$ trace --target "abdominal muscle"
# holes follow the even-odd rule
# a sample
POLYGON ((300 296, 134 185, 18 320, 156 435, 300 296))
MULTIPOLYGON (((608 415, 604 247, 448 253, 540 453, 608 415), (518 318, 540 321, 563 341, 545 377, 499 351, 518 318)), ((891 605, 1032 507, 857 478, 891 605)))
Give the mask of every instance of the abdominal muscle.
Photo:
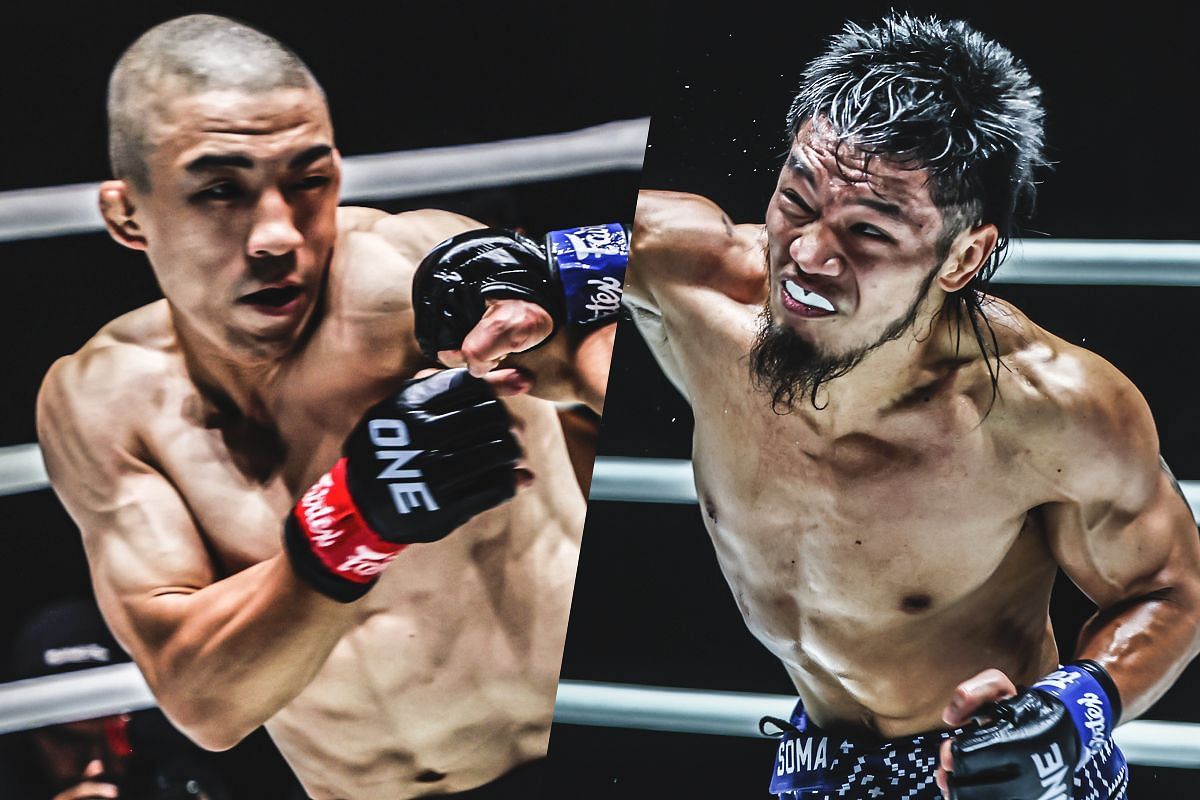
MULTIPOLYGON (((1046 551, 1036 514, 1017 521, 1011 532, 996 522, 931 520, 928 510, 909 519, 894 506, 874 522, 859 520, 849 527, 832 527, 830 517, 800 513, 803 503, 780 503, 792 511, 743 509, 727 489, 706 486, 704 464, 697 465, 698 486, 720 566, 750 631, 784 663, 812 720, 821 727, 846 728, 889 738, 945 727, 941 715, 958 684, 987 668, 998 668, 1020 685, 1054 668, 1058 657, 1046 609, 1056 570, 1046 551)), ((781 488, 762 493, 779 501, 790 492, 781 488)), ((803 495, 793 484, 790 494, 803 495)))
POLYGON ((511 502, 479 516, 442 541, 408 547, 361 602, 362 621, 340 641, 313 682, 266 726, 311 796, 317 800, 336 798, 399 798, 465 790, 489 782, 522 763, 545 755, 582 528, 584 504, 574 479, 553 408, 547 405, 523 409, 523 447, 538 479, 511 502))

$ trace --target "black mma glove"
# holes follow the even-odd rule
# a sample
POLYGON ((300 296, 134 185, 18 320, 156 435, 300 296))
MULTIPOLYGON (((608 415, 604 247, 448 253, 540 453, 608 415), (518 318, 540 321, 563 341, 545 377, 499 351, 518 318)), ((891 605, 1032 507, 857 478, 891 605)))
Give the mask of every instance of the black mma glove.
POLYGON ((628 258, 628 230, 614 224, 550 232, 547 236, 545 249, 533 240, 511 231, 492 228, 463 232, 435 246, 424 258, 415 273, 413 290, 416 336, 424 356, 435 361, 440 350, 459 350, 465 337, 483 316, 489 299, 522 299, 545 308, 555 323, 547 342, 563 324, 588 326, 612 320, 619 312, 625 266, 628 258))
POLYGON ((522 454, 511 432, 508 412, 485 381, 473 377, 464 369, 454 369, 406 383, 398 393, 369 409, 345 442, 342 458, 303 495, 285 522, 285 545, 295 571, 316 589, 344 603, 360 598, 372 586, 380 572, 409 544, 441 539, 476 515, 514 496, 516 485, 515 465, 522 454))
POLYGON ((1012 698, 995 703, 988 713, 996 720, 971 733, 958 736, 951 745, 953 772, 948 776, 951 800, 1020 800, 1029 799, 1066 800, 1072 797, 1074 772, 1108 743, 1121 709, 1118 693, 1110 677, 1099 664, 1087 660, 1066 665, 1012 698))

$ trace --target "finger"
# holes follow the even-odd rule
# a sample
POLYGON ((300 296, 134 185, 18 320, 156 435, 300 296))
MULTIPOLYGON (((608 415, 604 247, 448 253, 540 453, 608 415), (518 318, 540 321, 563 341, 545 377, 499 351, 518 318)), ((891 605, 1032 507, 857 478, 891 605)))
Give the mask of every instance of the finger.
POLYGON ((108 783, 86 781, 57 794, 53 800, 111 800, 119 797, 118 786, 108 783))
POLYGON ((442 350, 437 353, 438 360, 444 365, 448 367, 463 367, 467 366, 467 362, 463 356, 461 350, 442 350))
POLYGON ((533 379, 524 371, 513 368, 492 370, 481 377, 489 384, 497 396, 515 396, 529 391, 533 385, 533 379))
POLYGON ((935 780, 938 787, 941 792, 942 796, 945 800, 949 800, 949 789, 947 773, 943 768, 939 767, 935 773, 935 780))
POLYGON ((953 772, 953 767, 952 746, 951 748, 952 739, 948 739, 942 742, 939 751, 939 760, 940 768, 946 772, 953 772))
POLYGON ((943 712, 943 719, 946 724, 953 726, 964 725, 984 705, 1015 695, 1016 687, 1004 673, 995 669, 988 669, 960 684, 956 688, 949 704, 943 712))
POLYGON ((468 334, 462 344, 461 353, 472 373, 478 376, 492 369, 507 355, 525 350, 541 342, 553 331, 553 321, 549 314, 538 305, 523 300, 500 300, 491 301, 481 320, 468 334))
POLYGON ((426 368, 417 372, 413 377, 413 379, 422 379, 436 374, 441 371, 439 368, 426 368))
POLYGON ((523 467, 515 467, 516 486, 518 490, 526 489, 534 484, 536 479, 535 473, 530 469, 523 467))

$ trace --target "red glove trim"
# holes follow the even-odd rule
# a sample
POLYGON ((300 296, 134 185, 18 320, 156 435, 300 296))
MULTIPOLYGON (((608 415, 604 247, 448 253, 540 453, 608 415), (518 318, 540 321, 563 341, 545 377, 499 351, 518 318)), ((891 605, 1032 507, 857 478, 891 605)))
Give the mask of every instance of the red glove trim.
POLYGON ((408 545, 387 541, 369 528, 358 512, 346 486, 346 459, 341 457, 330 471, 321 477, 300 499, 292 511, 314 554, 330 572, 352 582, 363 584, 371 582, 408 545))

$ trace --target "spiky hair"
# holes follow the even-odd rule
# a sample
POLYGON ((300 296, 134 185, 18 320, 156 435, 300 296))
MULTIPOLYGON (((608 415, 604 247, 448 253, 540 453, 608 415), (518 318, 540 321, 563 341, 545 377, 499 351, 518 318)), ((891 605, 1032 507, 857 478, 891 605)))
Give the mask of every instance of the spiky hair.
POLYGON ((964 226, 985 223, 997 225, 1000 242, 977 280, 985 283, 999 264, 1017 223, 1032 210, 1035 169, 1043 164, 1043 113, 1038 90, 1024 66, 1010 51, 960 21, 944 21, 893 14, 869 29, 850 22, 803 71, 801 87, 787 115, 789 143, 808 120, 825 121, 840 145, 848 145, 869 159, 881 156, 907 167, 928 170, 932 201, 943 210, 949 242, 964 226))

